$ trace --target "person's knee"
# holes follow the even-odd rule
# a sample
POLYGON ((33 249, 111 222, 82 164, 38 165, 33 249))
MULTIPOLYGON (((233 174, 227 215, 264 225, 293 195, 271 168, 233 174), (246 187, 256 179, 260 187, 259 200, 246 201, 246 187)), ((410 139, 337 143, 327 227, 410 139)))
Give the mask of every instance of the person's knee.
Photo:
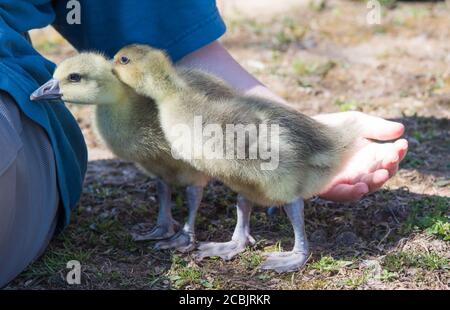
MULTIPOLYGON (((13 102, 11 97, 7 94, 1 91, 0 96, 0 179, 0 226, 5 220, 5 212, 7 212, 10 206, 14 205, 16 192, 15 188, 16 184, 16 179, 17 169, 16 164, 19 152, 23 146, 22 140, 18 131, 19 127, 19 113, 13 102)), ((3 224, 0 228, 1 231, 3 224)))
POLYGON ((16 164, 19 152, 22 147, 22 140, 15 130, 8 121, 4 115, 3 116, 0 111, 0 151, 1 149, 0 158, 0 226, 3 220, 2 214, 7 208, 6 206, 13 205, 16 192, 15 188, 16 184, 15 180, 17 175, 16 164))
POLYGON ((22 114, 12 99, 0 96, 0 263, 0 287, 12 279, 25 269, 42 251, 47 245, 53 234, 59 201, 56 179, 56 169, 52 149, 45 133, 22 114))

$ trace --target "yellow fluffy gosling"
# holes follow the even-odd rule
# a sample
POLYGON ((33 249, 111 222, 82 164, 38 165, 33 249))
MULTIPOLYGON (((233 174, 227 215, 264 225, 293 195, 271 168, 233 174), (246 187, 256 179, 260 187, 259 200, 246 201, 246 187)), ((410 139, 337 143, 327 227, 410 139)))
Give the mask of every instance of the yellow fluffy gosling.
POLYGON ((82 53, 65 60, 59 65, 54 73, 54 78, 42 86, 32 94, 31 99, 39 100, 60 98, 64 101, 76 104, 90 104, 95 105, 95 117, 96 129, 107 145, 118 157, 135 162, 140 167, 150 175, 158 177, 157 188, 160 208, 156 226, 149 234, 134 236, 138 240, 154 239, 155 240, 172 238, 158 242, 155 248, 176 248, 182 251, 194 249, 195 238, 194 233, 195 216, 202 197, 203 188, 207 183, 209 178, 186 162, 174 159, 169 145, 160 127, 157 109, 153 100, 138 94, 131 88, 117 79, 113 72, 112 63, 103 56, 95 53, 82 53), (175 234, 174 229, 174 222, 171 212, 171 186, 186 186, 187 202, 189 209, 188 220, 182 230, 175 234))
POLYGON ((176 154, 198 169, 220 180, 240 194, 237 205, 238 221, 231 241, 226 243, 206 243, 199 247, 199 257, 220 256, 227 259, 244 250, 246 244, 254 241, 249 232, 249 219, 252 202, 264 206, 283 205, 293 227, 295 236, 295 244, 293 250, 289 252, 268 253, 268 259, 260 266, 264 269, 273 269, 279 272, 293 271, 304 265, 308 256, 308 247, 304 228, 303 199, 308 198, 322 190, 345 162, 351 153, 358 134, 358 127, 350 123, 334 128, 328 127, 300 113, 272 102, 266 99, 238 94, 209 96, 205 95, 205 91, 214 92, 218 89, 211 89, 205 84, 202 89, 192 88, 192 82, 198 75, 207 76, 211 84, 227 85, 222 81, 206 73, 184 68, 175 68, 163 52, 144 45, 131 45, 121 49, 114 57, 114 70, 120 79, 140 94, 154 99, 158 107, 161 126, 172 147, 177 150, 176 154), (180 147, 182 130, 195 133, 198 129, 199 121, 202 128, 215 133, 206 140, 193 138, 189 147, 180 147), (230 139, 226 128, 231 125, 235 127, 241 125, 248 129, 248 136, 240 145, 236 135, 230 139), (216 150, 221 148, 232 149, 226 156, 217 156, 216 150), (264 150, 278 157, 278 161, 272 162, 272 158, 267 158, 264 150), (266 147, 260 149, 261 143, 266 147))

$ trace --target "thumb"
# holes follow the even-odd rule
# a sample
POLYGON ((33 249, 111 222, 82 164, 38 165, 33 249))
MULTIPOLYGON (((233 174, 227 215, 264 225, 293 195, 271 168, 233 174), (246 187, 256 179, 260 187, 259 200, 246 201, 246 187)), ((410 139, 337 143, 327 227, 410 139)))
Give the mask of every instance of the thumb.
POLYGON ((385 141, 390 140, 396 139, 403 135, 404 131, 404 125, 398 122, 390 121, 377 117, 361 113, 361 115, 358 119, 358 121, 361 125, 362 134, 365 138, 385 141))

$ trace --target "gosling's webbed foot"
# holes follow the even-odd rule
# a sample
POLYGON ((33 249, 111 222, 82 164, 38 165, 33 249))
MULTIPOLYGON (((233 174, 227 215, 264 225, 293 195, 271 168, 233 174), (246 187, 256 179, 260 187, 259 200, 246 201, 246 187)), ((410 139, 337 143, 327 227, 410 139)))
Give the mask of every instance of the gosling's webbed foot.
POLYGON ((169 249, 175 249, 183 253, 191 251, 195 248, 196 244, 195 235, 192 233, 190 233, 182 230, 177 233, 167 240, 161 241, 155 244, 154 249, 158 250, 169 249))
POLYGON ((259 266, 260 269, 269 270, 273 270, 279 273, 290 272, 299 270, 306 262, 308 258, 308 254, 301 252, 292 251, 290 252, 278 252, 264 253, 267 257, 266 261, 259 266))
POLYGON ((157 225, 152 229, 148 232, 143 234, 135 233, 131 234, 134 241, 158 240, 160 240, 170 238, 175 235, 175 227, 177 223, 173 221, 173 223, 165 225, 157 225))
POLYGON ((206 257, 220 257, 225 260, 229 260, 238 254, 245 251, 247 245, 250 244, 252 245, 256 243, 252 236, 248 236, 245 240, 232 240, 228 242, 206 242, 202 243, 198 246, 198 250, 195 255, 195 259, 201 260, 206 257))

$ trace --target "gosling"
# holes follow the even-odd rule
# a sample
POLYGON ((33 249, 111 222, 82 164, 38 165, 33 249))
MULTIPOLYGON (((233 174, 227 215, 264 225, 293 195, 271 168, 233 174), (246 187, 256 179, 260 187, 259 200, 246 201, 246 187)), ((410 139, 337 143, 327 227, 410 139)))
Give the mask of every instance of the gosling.
POLYGON ((134 44, 121 49, 114 57, 114 69, 119 79, 131 87, 139 94, 154 99, 159 111, 160 124, 168 141, 176 151, 176 155, 200 170, 220 180, 239 194, 237 204, 237 224, 231 241, 224 243, 206 243, 199 246, 198 257, 219 256, 227 260, 245 249, 246 244, 255 242, 250 234, 249 221, 252 204, 256 204, 268 207, 274 205, 283 206, 293 227, 295 238, 293 251, 267 253, 268 258, 259 268, 283 272, 295 271, 306 263, 308 256, 308 246, 304 223, 304 200, 320 192, 345 163, 352 153, 355 142, 359 135, 358 126, 352 122, 333 128, 324 125, 294 110, 279 105, 266 99, 234 93, 227 96, 205 96, 205 90, 194 89, 191 85, 198 75, 207 76, 211 83, 226 85, 223 81, 206 73, 186 68, 174 67, 164 52, 147 46, 134 44), (188 147, 180 147, 180 128, 194 132, 196 123, 204 127, 215 128, 213 137, 205 142, 201 139, 192 139, 188 147), (251 135, 243 141, 239 142, 236 136, 227 140, 227 134, 217 137, 223 129, 230 125, 235 126, 239 124, 256 128, 256 137, 251 135), (252 156, 258 143, 267 144, 265 149, 275 151, 280 156, 274 166, 263 155, 258 147, 256 157, 252 156), (215 150, 223 147, 232 147, 226 157, 216 156, 215 150), (238 156, 243 150, 245 157, 238 156), (237 142, 237 150, 233 149, 237 142))
MULTIPOLYGON (((199 247, 198 257, 218 256, 228 259, 245 249, 246 244, 255 242, 250 233, 249 222, 250 214, 253 203, 268 207, 274 205, 283 206, 293 227, 295 239, 293 251, 288 252, 279 252, 267 253, 267 259, 259 268, 284 272, 295 271, 304 265, 308 257, 308 246, 304 223, 304 200, 320 192, 345 163, 354 150, 353 146, 359 134, 358 126, 351 122, 332 128, 318 122, 296 111, 262 98, 241 95, 236 93, 231 96, 211 98, 191 87, 190 79, 199 71, 183 68, 174 68, 165 53, 144 45, 131 45, 121 49, 114 57, 114 70, 120 79, 140 94, 154 99, 158 107, 161 126, 168 141, 176 151, 176 155, 200 170, 220 180, 239 194, 237 204, 237 224, 231 241, 224 243, 206 243, 199 247), (179 148, 180 140, 180 127, 194 133, 199 118, 202 127, 211 126, 216 128, 215 135, 229 125, 235 126, 241 124, 259 126, 256 137, 251 135, 239 144, 238 138, 227 139, 226 135, 212 138, 214 147, 205 150, 206 143, 201 139, 192 139, 188 148, 179 148), (257 143, 267 142, 269 137, 270 143, 267 149, 275 149, 280 157, 274 168, 263 156, 251 157, 257 143), (235 146, 238 141, 238 153, 244 151, 244 159, 232 152, 231 157, 215 157, 214 148, 235 146)), ((218 81, 217 77, 209 76, 210 81, 218 81)))
POLYGON ((65 60, 58 66, 54 73, 54 78, 35 91, 31 96, 32 100, 58 99, 75 104, 91 104, 95 106, 95 118, 96 130, 114 154, 123 159, 133 161, 148 174, 158 178, 157 189, 159 204, 159 212, 156 225, 147 235, 134 235, 135 240, 162 240, 154 246, 158 249, 175 248, 183 252, 195 249, 195 217, 202 198, 203 189, 210 178, 199 171, 186 162, 174 159, 169 145, 164 136, 159 123, 157 107, 152 99, 139 95, 131 88, 117 79, 113 72, 112 63, 103 56, 96 53, 82 53, 65 60), (188 219, 182 230, 175 234, 174 222, 171 212, 171 186, 186 186, 186 194, 189 211, 188 219))

